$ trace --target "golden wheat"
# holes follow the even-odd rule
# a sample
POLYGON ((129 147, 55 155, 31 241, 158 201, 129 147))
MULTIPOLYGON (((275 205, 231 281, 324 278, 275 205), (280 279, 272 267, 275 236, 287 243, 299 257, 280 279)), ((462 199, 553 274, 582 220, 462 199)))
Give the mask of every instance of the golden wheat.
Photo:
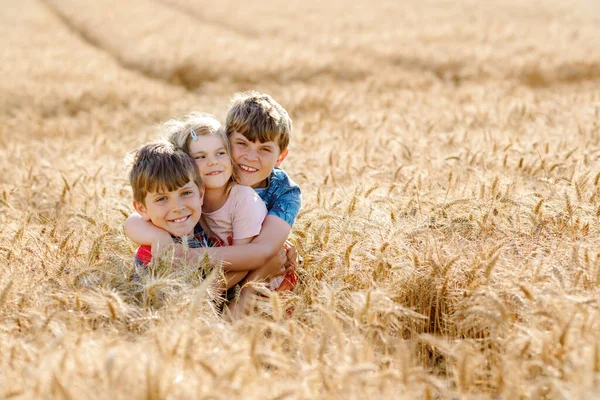
MULTIPOLYGON (((473 0, 386 2, 307 1, 286 7, 271 1, 225 2, 170 0, 93 1, 22 0, 17 7, 5 0, 0 18, 0 192, 0 397, 15 398, 324 398, 590 398, 599 396, 600 344, 598 339, 600 264, 599 113, 600 67, 598 7, 592 0, 526 2, 507 0, 487 4, 473 0), (145 273, 132 264, 133 245, 120 228, 132 204, 123 161, 127 153, 156 135, 155 124, 195 109, 223 116, 232 92, 251 88, 267 92, 284 105, 294 120, 294 138, 284 167, 303 189, 303 208, 291 236, 304 260, 299 286, 293 294, 269 293, 255 305, 256 313, 234 324, 223 321, 217 310, 221 295, 214 288, 223 271, 216 265, 206 280, 198 266, 175 261, 169 252, 145 273)), ((198 261, 208 271, 209 261, 198 261)))

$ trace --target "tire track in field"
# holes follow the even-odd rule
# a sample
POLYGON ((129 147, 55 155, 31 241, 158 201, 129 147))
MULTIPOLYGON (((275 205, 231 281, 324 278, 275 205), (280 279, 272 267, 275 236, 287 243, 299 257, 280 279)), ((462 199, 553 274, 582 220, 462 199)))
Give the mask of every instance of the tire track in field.
POLYGON ((132 73, 141 75, 145 78, 181 88, 189 92, 194 93, 186 85, 180 84, 170 79, 164 79, 164 77, 158 76, 151 71, 143 68, 120 57, 108 48, 104 47, 100 40, 91 33, 81 28, 56 7, 48 0, 39 0, 49 11, 53 15, 64 25, 66 29, 83 42, 111 58, 115 63, 124 69, 132 73))
POLYGON ((195 7, 187 7, 179 3, 167 0, 155 0, 156 3, 162 4, 184 15, 191 15, 196 20, 201 23, 217 27, 221 29, 225 29, 235 34, 240 36, 240 38, 257 37, 263 36, 259 31, 236 25, 224 23, 223 21, 217 21, 199 13, 195 7))
MULTIPOLYGON (((209 112, 215 112, 214 104, 226 102, 226 97, 214 93, 210 98, 189 93, 180 87, 171 86, 160 80, 149 79, 138 72, 123 68, 113 57, 97 48, 88 44, 64 25, 48 7, 38 0, 22 0, 17 7, 5 7, 5 12, 0 15, 0 36, 6 39, 0 53, 0 72, 4 78, 0 83, 0 136, 16 131, 22 133, 15 136, 20 141, 31 140, 32 135, 50 136, 55 134, 64 137, 77 137, 83 132, 91 132, 109 135, 116 131, 136 131, 150 134, 152 130, 146 127, 170 116, 200 105, 209 112)), ((10 0, 0 0, 7 6, 10 0)))
POLYGON ((121 3, 116 2, 112 8, 104 3, 99 4, 91 3, 85 8, 74 8, 80 2, 58 2, 54 0, 43 0, 52 12, 67 26, 84 41, 110 55, 124 68, 141 73, 145 76, 185 88, 192 93, 207 83, 219 83, 250 87, 259 84, 321 83, 325 80, 337 82, 354 82, 364 80, 369 74, 369 65, 348 66, 329 54, 320 54, 304 47, 290 48, 280 41, 266 42, 242 36, 239 32, 213 25, 207 26, 177 9, 149 0, 121 3), (153 5, 160 6, 158 10, 153 5))
POLYGON ((87 29, 66 14, 50 0, 40 0, 55 17, 75 36, 85 43, 110 57, 117 64, 125 70, 138 74, 148 79, 175 87, 181 88, 191 94, 195 94, 196 90, 201 82, 215 80, 216 77, 209 74, 207 78, 204 73, 199 73, 191 68, 189 62, 184 62, 180 66, 169 71, 159 70, 154 69, 152 64, 143 65, 135 60, 129 60, 117 51, 109 46, 91 29, 87 29), (197 77, 201 74, 202 78, 197 77))
MULTIPOLYGON (((435 10, 430 10, 441 27, 437 28, 435 23, 427 22, 417 36, 415 43, 421 43, 428 47, 427 51, 405 42, 397 46, 391 46, 392 40, 388 39, 380 43, 366 43, 360 40, 355 44, 358 32, 350 30, 343 35, 346 40, 336 45, 324 40, 324 33, 310 32, 316 40, 311 42, 311 49, 317 53, 333 53, 345 61, 343 65, 356 64, 365 59, 377 60, 373 65, 385 68, 391 73, 386 76, 402 75, 402 71, 412 73, 418 73, 451 85, 459 85, 466 82, 482 83, 492 81, 510 80, 531 88, 542 88, 600 80, 600 58, 588 56, 594 53, 583 51, 591 45, 578 30, 574 30, 575 24, 565 12, 559 8, 544 10, 532 9, 524 6, 524 16, 514 19, 514 11, 520 9, 517 2, 508 2, 498 11, 495 7, 465 12, 460 6, 441 14, 435 10), (556 32, 551 33, 551 46, 539 45, 544 42, 543 28, 549 21, 556 21, 556 32), (455 25, 464 24, 467 28, 455 31, 447 29, 450 18, 457 18, 455 25), (579 48, 577 52, 566 51, 566 57, 560 49, 567 41, 570 47, 579 48), (530 23, 541 28, 532 35, 527 35, 530 23), (480 20, 475 27, 469 27, 467 23, 479 16, 480 20), (504 21, 505 30, 497 28, 498 20, 504 21), (486 54, 486 48, 495 48, 494 53, 486 54), (555 54, 548 57, 547 50, 552 49, 555 54), (463 43, 462 49, 456 49, 456 43, 463 43), (532 13, 536 17, 532 20, 527 13, 532 13)), ((252 17, 235 15, 229 20, 224 12, 211 13, 207 7, 180 0, 156 0, 182 11, 200 21, 229 29, 243 35, 260 38, 266 42, 270 40, 284 42, 289 46, 303 47, 307 36, 285 30, 272 34, 282 26, 267 19, 265 26, 252 24, 252 17)), ((386 33, 372 22, 364 26, 367 34, 376 32, 386 33)), ((384 82, 386 74, 379 74, 378 79, 384 82)), ((305 30, 315 26, 313 20, 305 30)), ((384 16, 383 26, 390 23, 384 16)), ((349 18, 348 23, 362 20, 349 18)), ((388 26, 391 33, 396 26, 388 26)), ((388 14, 397 9, 392 8, 388 14)))
MULTIPOLYGON (((350 45, 334 48, 324 43, 307 46, 296 38, 283 38, 259 34, 251 29, 218 22, 204 16, 198 8, 175 1, 163 0, 139 1, 142 5, 154 4, 159 6, 158 14, 169 14, 165 21, 173 20, 177 24, 167 25, 144 21, 143 15, 131 36, 119 25, 112 27, 118 34, 132 40, 124 41, 128 47, 116 42, 97 22, 90 27, 76 14, 69 15, 68 7, 62 7, 52 0, 42 0, 60 20, 84 41, 111 56, 122 67, 142 74, 148 78, 159 80, 194 92, 208 82, 222 82, 245 86, 261 84, 286 84, 300 82, 310 85, 327 80, 335 83, 363 81, 368 78, 382 85, 386 83, 415 86, 411 74, 418 74, 427 79, 458 86, 463 83, 508 80, 533 88, 541 88, 600 80, 600 60, 558 59, 548 65, 531 64, 495 67, 498 63, 493 60, 478 60, 474 53, 456 54, 413 52, 409 47, 406 52, 350 45), (154 53, 143 48, 146 35, 166 49, 178 41, 185 42, 186 46, 183 56, 172 51, 166 55, 154 53), (175 31, 166 33, 164 38, 153 31, 157 28, 175 31), (190 28, 187 32, 178 28, 177 23, 189 24, 190 28), (215 40, 214 46, 198 42, 215 40), (198 37, 195 42, 187 37, 196 33, 198 37)), ((427 89, 427 84, 417 84, 427 89)))
MULTIPOLYGON (((330 64, 311 71, 298 71, 295 78, 291 79, 292 82, 303 82, 310 83, 317 78, 326 78, 338 82, 356 82, 365 80, 368 76, 372 76, 373 65, 365 65, 365 61, 373 54, 362 54, 357 56, 351 52, 345 51, 332 51, 328 48, 311 47, 310 49, 316 59, 324 54, 328 54, 334 58, 330 64)), ((281 37, 275 38, 259 30, 228 23, 208 17, 198 11, 197 7, 170 0, 152 0, 170 8, 186 16, 191 17, 198 22, 226 30, 245 40, 249 37, 254 39, 259 38, 264 44, 273 44, 281 48, 290 47, 290 43, 301 48, 306 45, 298 38, 287 37, 283 41, 281 37)), ((274 74, 265 75, 265 80, 283 83, 288 79, 282 79, 274 74)))
MULTIPOLYGON (((392 66, 397 66, 409 71, 423 71, 433 74, 438 80, 458 85, 465 82, 477 82, 482 83, 490 81, 512 80, 532 89, 541 88, 550 88, 558 86, 600 81, 600 62, 596 60, 585 60, 559 61, 552 65, 544 67, 539 63, 510 68, 504 71, 490 71, 487 65, 467 58, 443 61, 435 61, 408 55, 395 54, 391 55, 371 55, 392 66)), ((370 53, 365 51, 365 55, 370 53)))

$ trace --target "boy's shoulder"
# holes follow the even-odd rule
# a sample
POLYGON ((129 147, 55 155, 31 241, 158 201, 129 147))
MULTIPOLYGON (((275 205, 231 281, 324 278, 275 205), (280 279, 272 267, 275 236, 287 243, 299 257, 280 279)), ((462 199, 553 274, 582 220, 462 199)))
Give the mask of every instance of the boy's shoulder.
POLYGON ((269 181, 268 183, 267 190, 270 190, 282 188, 286 189, 287 188, 291 189, 296 188, 299 190, 299 186, 294 182, 284 170, 276 166, 271 173, 269 177, 269 181))
POLYGON ((289 177, 285 171, 280 168, 274 168, 270 176, 266 188, 262 189, 257 189, 258 194, 266 204, 269 215, 274 215, 284 220, 292 227, 301 207, 301 194, 300 187, 289 177))

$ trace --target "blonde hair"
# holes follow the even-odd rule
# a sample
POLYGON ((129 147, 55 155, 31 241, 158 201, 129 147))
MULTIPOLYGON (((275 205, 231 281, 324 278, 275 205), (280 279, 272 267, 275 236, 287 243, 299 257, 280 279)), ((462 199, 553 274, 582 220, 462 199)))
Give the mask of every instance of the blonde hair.
POLYGON ((292 130, 292 121, 286 110, 269 95, 253 91, 236 93, 232 98, 230 108, 227 114, 226 121, 226 130, 227 138, 236 132, 242 135, 250 141, 254 142, 258 140, 262 143, 270 141, 274 141, 278 144, 280 151, 286 150, 290 141, 292 130))
POLYGON ((129 174, 129 180, 132 188, 134 201, 140 202, 145 205, 145 200, 148 193, 155 192, 160 190, 173 191, 185 186, 189 181, 193 181, 199 188, 202 186, 202 180, 193 158, 186 152, 181 149, 174 146, 170 143, 161 142, 145 144, 135 151, 133 162, 129 174))
MULTIPOLYGON (((221 124, 216 117, 210 114, 198 112, 193 112, 180 119, 172 119, 164 123, 162 127, 162 136, 173 145, 189 154, 193 137, 192 131, 198 136, 215 136, 222 139, 232 165, 235 165, 232 156, 230 142, 221 124)), ((228 195, 231 189, 236 183, 236 175, 235 168, 232 168, 232 175, 226 187, 226 194, 228 195)))

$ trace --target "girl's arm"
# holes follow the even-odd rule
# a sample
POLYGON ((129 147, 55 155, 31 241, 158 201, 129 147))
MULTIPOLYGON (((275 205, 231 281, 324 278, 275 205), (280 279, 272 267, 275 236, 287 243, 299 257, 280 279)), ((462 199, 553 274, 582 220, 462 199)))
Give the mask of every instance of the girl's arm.
POLYGON ((267 215, 264 221, 259 235, 254 238, 250 245, 253 246, 257 246, 256 251, 262 252, 262 255, 268 260, 277 254, 284 245, 291 230, 291 226, 284 220, 274 215, 267 215))
POLYGON ((124 226, 124 230, 127 236, 133 241, 141 245, 152 245, 152 254, 155 255, 160 254, 161 250, 174 243, 169 233, 146 220, 137 212, 133 212, 126 220, 124 226))

